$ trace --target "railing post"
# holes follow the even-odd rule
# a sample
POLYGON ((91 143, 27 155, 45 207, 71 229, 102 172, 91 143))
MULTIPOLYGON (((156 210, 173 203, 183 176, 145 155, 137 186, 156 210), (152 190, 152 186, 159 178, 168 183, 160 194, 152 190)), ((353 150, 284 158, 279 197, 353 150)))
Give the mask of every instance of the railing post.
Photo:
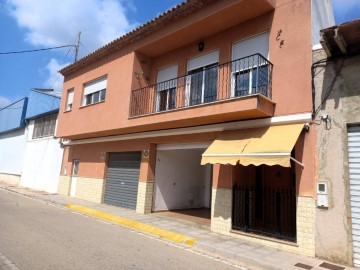
POLYGON ((235 201, 236 197, 235 198, 236 186, 236 182, 233 186, 232 193, 232 213, 231 222, 231 226, 232 230, 234 228, 235 216, 235 205, 236 205, 235 201))
POLYGON ((257 62, 257 68, 256 73, 257 71, 256 80, 256 93, 258 93, 258 89, 259 73, 260 57, 259 53, 258 55, 257 53, 257 59, 258 57, 257 62))
POLYGON ((244 218, 245 231, 248 231, 249 227, 249 189, 247 188, 245 188, 245 220, 244 218))
POLYGON ((280 235, 281 233, 281 209, 280 211, 281 206, 280 193, 279 191, 276 191, 276 195, 275 199, 276 205, 276 234, 280 235))

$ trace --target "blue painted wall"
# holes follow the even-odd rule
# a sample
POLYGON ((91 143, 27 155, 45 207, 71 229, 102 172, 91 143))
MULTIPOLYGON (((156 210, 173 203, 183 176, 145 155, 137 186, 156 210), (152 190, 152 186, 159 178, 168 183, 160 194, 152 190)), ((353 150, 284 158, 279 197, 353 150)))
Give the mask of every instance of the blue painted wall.
POLYGON ((52 112, 56 112, 59 110, 60 104, 60 97, 50 94, 34 90, 31 90, 29 96, 29 100, 25 118, 30 119, 42 116, 48 114, 52 112))
POLYGON ((19 100, 8 106, 0 110, 0 133, 8 132, 25 126, 25 116, 28 102, 28 98, 24 98, 20 100, 19 100))

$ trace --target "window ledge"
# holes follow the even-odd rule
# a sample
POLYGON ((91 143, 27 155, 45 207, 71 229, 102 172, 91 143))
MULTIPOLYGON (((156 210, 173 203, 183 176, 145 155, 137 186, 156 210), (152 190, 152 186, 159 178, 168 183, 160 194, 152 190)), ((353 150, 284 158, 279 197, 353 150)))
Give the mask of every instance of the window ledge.
POLYGON ((57 139, 53 136, 55 135, 51 135, 44 137, 32 138, 27 141, 29 142, 42 141, 52 139, 57 139))
POLYGON ((100 104, 105 102, 105 99, 104 101, 100 101, 95 103, 90 104, 81 106, 78 108, 81 109, 85 108, 95 105, 100 104))
POLYGON ((72 111, 72 109, 70 110, 65 110, 64 113, 68 113, 72 111))

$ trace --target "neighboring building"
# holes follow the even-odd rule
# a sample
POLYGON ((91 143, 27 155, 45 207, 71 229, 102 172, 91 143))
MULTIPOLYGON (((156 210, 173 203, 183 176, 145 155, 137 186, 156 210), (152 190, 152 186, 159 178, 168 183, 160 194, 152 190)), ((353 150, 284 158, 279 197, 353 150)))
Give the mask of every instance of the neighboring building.
POLYGON ((23 165, 23 158, 25 153, 27 132, 25 121, 25 116, 28 102, 28 98, 23 98, 0 110, 0 180, 3 180, 13 184, 18 184, 20 179, 23 165))
POLYGON ((356 20, 333 27, 321 30, 323 49, 314 51, 313 55, 314 69, 313 67, 315 101, 314 108, 314 119, 317 135, 316 146, 317 168, 316 172, 318 184, 326 189, 319 191, 318 200, 318 207, 316 211, 316 255, 337 262, 351 264, 360 267, 360 83, 359 79, 360 71, 360 20, 356 20))
POLYGON ((148 214, 155 211, 202 208, 209 213, 212 231, 310 256, 315 256, 315 237, 314 128, 303 128, 306 123, 311 122, 312 102, 310 69, 312 62, 312 34, 333 21, 330 1, 221 0, 197 0, 184 2, 131 32, 119 38, 60 71, 64 76, 64 87, 56 136, 66 140, 58 192, 87 200, 135 209, 139 213, 148 214))
POLYGON ((52 193, 56 193, 58 184, 58 175, 60 170, 63 153, 59 139, 54 138, 60 102, 60 98, 59 93, 47 90, 32 90, 28 97, 14 103, 0 111, 0 124, 1 128, 0 141, 0 179, 9 182, 23 186, 52 193))
POLYGON ((24 156, 24 162, 23 169, 20 181, 20 185, 34 189, 41 190, 51 193, 56 193, 58 185, 58 175, 60 171, 63 153, 63 148, 61 147, 60 140, 54 137, 60 103, 60 98, 59 93, 55 93, 50 91, 34 91, 30 91, 28 108, 26 112, 26 117, 28 133, 26 140, 26 148, 24 156))

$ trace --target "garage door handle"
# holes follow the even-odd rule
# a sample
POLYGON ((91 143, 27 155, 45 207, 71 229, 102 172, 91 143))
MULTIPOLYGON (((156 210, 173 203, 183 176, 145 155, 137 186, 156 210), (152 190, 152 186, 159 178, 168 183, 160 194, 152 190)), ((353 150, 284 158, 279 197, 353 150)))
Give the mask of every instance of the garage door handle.
POLYGON ((126 183, 122 182, 121 181, 121 185, 124 185, 126 183))

